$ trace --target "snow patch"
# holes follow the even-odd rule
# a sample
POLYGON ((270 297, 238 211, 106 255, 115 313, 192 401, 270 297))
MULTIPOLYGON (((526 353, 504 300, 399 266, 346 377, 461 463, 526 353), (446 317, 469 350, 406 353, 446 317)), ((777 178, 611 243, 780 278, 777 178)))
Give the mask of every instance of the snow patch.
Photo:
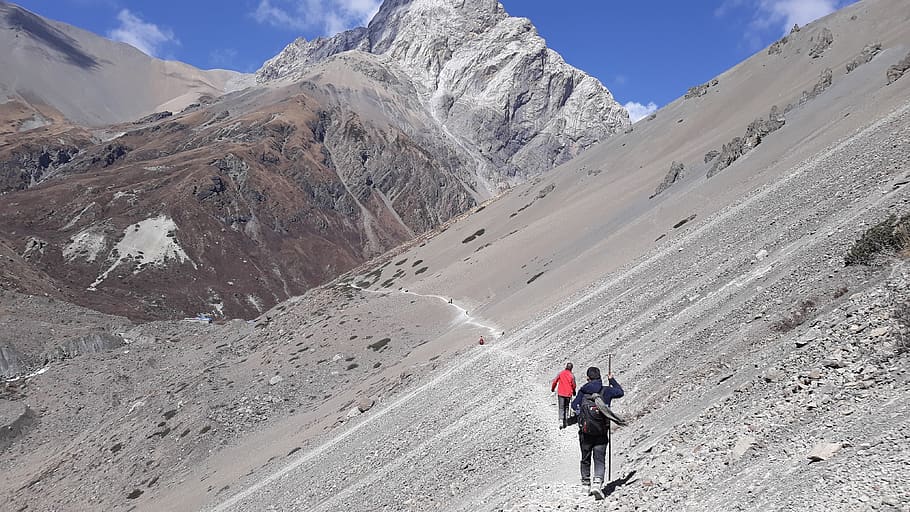
POLYGON ((263 313, 264 309, 261 302, 259 298, 253 295, 248 295, 247 298, 248 301, 258 312, 263 313))
POLYGON ((126 259, 136 260, 137 264, 134 274, 139 272, 151 265, 162 266, 170 260, 175 260, 179 263, 189 262, 195 270, 198 266, 191 260, 177 243, 172 234, 178 229, 173 220, 166 216, 162 215, 155 218, 149 218, 127 227, 122 238, 111 251, 109 258, 114 260, 111 266, 97 277, 97 278, 87 289, 94 292, 98 285, 106 279, 111 272, 126 259))
POLYGON ((66 231, 74 227, 76 224, 86 212, 96 206, 98 205, 94 201, 90 203, 72 219, 60 230, 66 231))
POLYGON ((24 120, 20 125, 17 130, 20 133, 44 127, 52 124, 52 121, 35 111, 31 119, 24 120))
POLYGON ((70 243, 63 248, 63 256, 68 261, 72 261, 77 258, 81 258, 89 262, 94 262, 105 247, 106 239, 103 226, 90 226, 90 227, 75 235, 70 239, 70 243))

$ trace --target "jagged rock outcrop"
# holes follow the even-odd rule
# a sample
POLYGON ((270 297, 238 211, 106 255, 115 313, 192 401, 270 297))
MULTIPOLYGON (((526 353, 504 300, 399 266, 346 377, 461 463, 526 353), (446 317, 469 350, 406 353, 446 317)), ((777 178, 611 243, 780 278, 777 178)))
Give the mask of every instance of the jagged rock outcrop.
POLYGON ((887 83, 889 85, 902 77, 907 70, 910 69, 910 53, 908 53, 901 61, 896 64, 889 67, 886 73, 887 83))
POLYGON ((794 24, 789 33, 773 43, 768 49, 767 53, 770 55, 780 54, 783 52, 783 48, 790 40, 791 36, 792 36, 800 31, 800 28, 798 24, 794 24))
POLYGON ((700 85, 689 88, 684 96, 684 99, 688 99, 700 97, 708 93, 709 88, 718 84, 718 79, 712 79, 711 81, 700 85))
POLYGON ((63 140, 56 140, 40 145, 23 145, 0 158, 0 193, 16 190, 23 190, 37 184, 48 173, 72 160, 79 152, 79 148, 63 140))
POLYGON ((801 105, 813 99, 823 92, 833 84, 833 72, 830 68, 826 68, 820 72, 818 81, 811 90, 803 92, 799 100, 799 104, 801 105))
POLYGON ((750 123, 742 137, 735 137, 729 142, 724 144, 720 152, 713 150, 705 155, 705 164, 714 159, 714 163, 706 175, 709 179, 730 165, 743 155, 758 146, 766 136, 784 126, 786 121, 783 114, 776 105, 771 108, 767 119, 759 118, 750 123))
POLYGON ((851 61, 846 64, 846 74, 851 72, 861 65, 869 62, 878 54, 882 51, 882 43, 875 43, 865 46, 861 53, 851 61))
POLYGON ((658 195, 667 189, 683 177, 683 174, 685 166, 682 162, 673 161, 667 174, 664 179, 656 188, 655 193, 649 198, 652 198, 658 195))
POLYGON ((612 134, 623 131, 630 125, 627 113, 599 81, 570 66, 540 38, 528 19, 510 17, 496 0, 439 1, 419 0, 386 0, 368 27, 351 30, 332 37, 308 41, 299 38, 258 70, 257 81, 264 82, 295 77, 315 64, 341 52, 358 50, 378 56, 384 64, 395 67, 411 80, 429 113, 454 141, 457 148, 473 160, 471 172, 480 175, 480 182, 513 181, 547 170, 571 158, 586 148, 612 134))
POLYGON ((0 345, 0 378, 8 378, 17 375, 21 370, 21 355, 13 347, 9 346, 0 345))
POLYGON ((832 31, 825 26, 820 33, 810 38, 810 42, 814 43, 809 52, 809 56, 812 58, 818 58, 830 47, 834 40, 832 31))
POLYGON ((71 339, 56 347, 51 351, 45 355, 45 359, 51 361, 58 360, 62 360, 81 355, 103 352, 126 345, 124 340, 119 336, 106 332, 93 332, 75 339, 71 339))

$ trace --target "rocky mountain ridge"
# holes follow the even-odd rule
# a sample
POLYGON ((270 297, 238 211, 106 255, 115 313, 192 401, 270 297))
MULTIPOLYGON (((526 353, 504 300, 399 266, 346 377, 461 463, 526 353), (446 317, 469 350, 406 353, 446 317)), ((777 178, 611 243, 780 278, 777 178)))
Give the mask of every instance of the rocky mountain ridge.
MULTIPOLYGON (((318 59, 291 60, 287 51, 262 68, 282 70, 280 78, 221 96, 243 77, 215 83, 220 72, 203 72, 178 63, 161 63, 119 43, 113 43, 5 4, 7 24, 0 35, 16 42, 17 67, 44 44, 48 55, 65 55, 48 63, 50 74, 21 81, 19 88, 35 81, 31 97, 58 98, 35 104, 13 95, 0 109, 9 142, 0 149, 1 241, 16 254, 16 264, 0 269, 0 281, 23 293, 45 293, 133 319, 176 318, 204 313, 218 317, 253 317, 278 302, 328 280, 362 262, 435 227, 489 198, 499 180, 511 184, 550 168, 628 123, 625 114, 599 82, 568 66, 537 37, 529 21, 508 17, 497 2, 467 3, 388 2, 371 25, 384 40, 371 47, 389 52, 339 51, 330 44, 318 59), (158 92, 152 79, 149 101, 180 92, 164 109, 149 113, 146 103, 124 111, 116 94, 104 94, 107 112, 119 122, 101 127, 53 94, 42 92, 60 82, 53 73, 70 73, 103 83, 88 92, 125 85, 143 68, 153 79, 159 67, 197 73, 205 86, 180 89, 178 80, 158 92), (436 45, 445 18, 453 49, 434 69, 415 74, 420 56, 436 45), (66 53, 100 64, 73 70, 66 53), (436 98, 453 87, 456 95, 443 113, 436 98), (481 80, 473 68, 482 64, 489 76, 481 80), (406 63, 391 58, 391 54, 413 54, 406 63), (430 35, 419 36, 429 23, 437 26, 430 35), (430 92, 430 76, 440 85, 430 92), (506 100, 509 112, 497 110, 506 100), (567 118, 581 120, 568 128, 567 118)), ((94 112, 95 95, 82 99, 77 103, 94 112)), ((369 30, 363 29, 332 38, 338 42, 369 30)))
POLYGON ((387 66, 394 66, 410 78, 430 114, 457 143, 458 147, 478 161, 475 175, 478 191, 486 195, 497 190, 497 183, 514 184, 563 163, 594 144, 629 127, 628 114, 598 80, 567 64, 558 54, 549 48, 528 19, 510 17, 496 0, 391 0, 384 2, 368 26, 312 41, 298 39, 262 66, 255 76, 261 84, 296 77, 312 66, 344 51, 360 51, 374 55, 387 66))
POLYGON ((0 78, 0 100, 4 103, 11 101, 29 105, 35 117, 25 128, 49 124, 54 112, 59 112, 72 123, 87 127, 97 127, 134 120, 153 112, 164 110, 181 110, 202 96, 216 96, 243 86, 246 74, 226 70, 201 70, 181 62, 160 60, 147 55, 127 44, 110 40, 66 24, 43 18, 12 3, 0 1, 0 47, 5 48, 0 57, 0 66, 4 71, 0 78))

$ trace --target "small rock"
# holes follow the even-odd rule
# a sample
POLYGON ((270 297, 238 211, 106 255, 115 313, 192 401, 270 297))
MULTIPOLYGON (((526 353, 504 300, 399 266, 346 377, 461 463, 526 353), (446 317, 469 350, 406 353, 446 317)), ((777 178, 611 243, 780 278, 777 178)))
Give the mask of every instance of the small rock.
POLYGON ((761 261, 769 255, 768 251, 764 249, 763 249, 756 253, 755 258, 757 261, 761 261))
POLYGON ((825 359, 821 361, 821 365, 825 367, 832 368, 843 368, 848 365, 844 362, 839 360, 829 359, 825 359))
POLYGON ((749 436, 745 436, 739 438, 731 451, 730 456, 730 460, 733 461, 740 459, 749 449, 756 444, 756 438, 749 436))
POLYGON ((876 328, 870 331, 869 336, 874 338, 875 337, 879 337, 885 335, 890 331, 890 327, 886 326, 882 327, 876 328))
POLYGON ((807 375, 810 380, 820 380, 822 377, 821 371, 817 369, 813 369, 807 375))
POLYGON ((366 412, 372 408, 375 403, 375 400, 369 398, 365 398, 358 401, 357 409, 362 413, 366 412))
POLYGON ((269 385, 273 385, 272 386, 276 385, 284 380, 282 376, 278 375, 276 375, 269 379, 269 385))
POLYGON ((777 382, 783 379, 785 376, 784 372, 778 369, 770 369, 763 374, 763 379, 768 382, 777 382))
POLYGON ((834 456, 843 446, 839 443, 819 443, 813 448, 807 456, 810 461, 813 462, 824 461, 834 456))

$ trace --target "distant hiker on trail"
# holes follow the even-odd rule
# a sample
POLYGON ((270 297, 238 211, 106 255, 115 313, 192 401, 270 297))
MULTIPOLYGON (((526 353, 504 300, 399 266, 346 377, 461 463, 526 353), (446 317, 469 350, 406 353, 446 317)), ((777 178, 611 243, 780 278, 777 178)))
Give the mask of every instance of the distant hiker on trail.
POLYGON ((485 344, 485 340, 484 340, 483 336, 481 336, 478 343, 480 344, 478 345, 483 345, 485 344))
POLYGON ((576 390, 576 382, 572 372, 573 364, 569 361, 563 370, 555 377, 551 383, 551 392, 556 391, 558 398, 559 429, 566 429, 570 401, 575 394, 576 390))
POLYGON ((599 368, 595 367, 589 367, 586 372, 588 382, 582 386, 571 405, 578 417, 581 458, 580 468, 582 484, 589 487, 589 494, 594 495, 596 499, 604 499, 604 490, 605 458, 609 436, 610 423, 603 414, 599 413, 594 401, 595 394, 601 395, 608 408, 612 399, 622 397, 624 392, 612 373, 608 374, 608 386, 603 385, 599 368), (591 461, 593 457, 594 473, 592 481, 591 468, 591 461))

